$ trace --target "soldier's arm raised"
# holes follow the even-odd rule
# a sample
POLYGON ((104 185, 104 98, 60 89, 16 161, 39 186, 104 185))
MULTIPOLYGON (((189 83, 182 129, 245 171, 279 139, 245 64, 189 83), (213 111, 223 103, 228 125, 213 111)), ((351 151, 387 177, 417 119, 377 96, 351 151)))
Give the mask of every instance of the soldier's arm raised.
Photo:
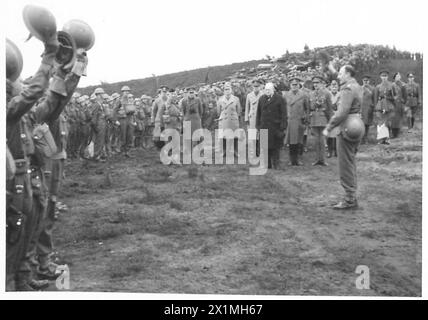
POLYGON ((53 67, 53 62, 55 57, 55 53, 48 53, 43 56, 42 62, 38 70, 32 78, 28 86, 26 86, 20 94, 12 98, 8 105, 6 118, 8 122, 16 122, 26 113, 27 113, 42 96, 45 90, 49 84, 50 73, 53 67))

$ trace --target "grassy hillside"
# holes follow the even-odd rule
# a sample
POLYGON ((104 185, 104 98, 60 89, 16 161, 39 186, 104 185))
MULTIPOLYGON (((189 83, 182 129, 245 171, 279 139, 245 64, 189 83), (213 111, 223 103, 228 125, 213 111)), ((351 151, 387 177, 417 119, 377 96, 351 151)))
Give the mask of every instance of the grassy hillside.
MULTIPOLYGON (((254 60, 240 63, 235 63, 228 65, 218 66, 203 68, 158 76, 158 82, 161 86, 163 84, 173 88, 180 87, 185 87, 205 82, 208 73, 208 83, 212 83, 218 81, 223 80, 227 77, 244 68, 251 68, 255 67, 259 64, 269 62, 266 60, 254 60)), ((150 78, 131 80, 113 83, 103 83, 102 87, 108 94, 112 94, 114 92, 120 92, 120 88, 125 85, 129 86, 135 96, 140 96, 143 94, 155 95, 156 80, 151 76, 150 78)), ((89 86, 78 90, 81 92, 88 95, 93 92, 95 88, 100 86, 89 86)))
MULTIPOLYGON (((208 72, 208 83, 224 80, 238 71, 244 68, 248 69, 256 67, 259 63, 265 63, 270 62, 267 60, 255 60, 227 65, 203 68, 158 76, 158 83, 166 85, 173 88, 180 87, 186 87, 190 85, 206 82, 208 72)), ((407 72, 414 72, 416 79, 422 86, 422 60, 398 59, 390 59, 388 60, 382 60, 373 70, 365 71, 357 70, 356 78, 360 81, 363 75, 369 74, 377 84, 379 81, 379 75, 380 70, 385 69, 389 70, 392 78, 393 72, 400 72, 405 80, 407 72)), ((120 92, 120 88, 125 85, 129 86, 135 96, 140 96, 143 94, 155 95, 156 80, 152 77, 148 78, 132 80, 113 83, 103 83, 102 87, 109 94, 116 92, 120 92)), ((90 95, 97 86, 89 86, 78 90, 82 93, 90 95)))

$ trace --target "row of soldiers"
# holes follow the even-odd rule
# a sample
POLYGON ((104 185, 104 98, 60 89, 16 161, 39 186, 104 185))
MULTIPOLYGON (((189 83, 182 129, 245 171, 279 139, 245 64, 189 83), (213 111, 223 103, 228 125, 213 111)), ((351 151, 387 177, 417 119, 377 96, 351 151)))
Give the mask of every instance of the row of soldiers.
MULTIPOLYGON (((92 159, 102 161, 114 153, 122 153, 127 157, 132 147, 150 148, 153 140, 158 149, 162 147, 161 134, 164 128, 181 130, 183 121, 187 120, 191 122, 192 133, 198 128, 217 129, 256 128, 257 101, 264 93, 264 79, 253 79, 252 81, 242 80, 231 82, 219 82, 210 86, 192 87, 185 89, 170 89, 166 86, 161 86, 155 99, 147 95, 135 99, 128 86, 122 87, 121 94, 114 93, 109 97, 102 88, 97 88, 91 97, 75 93, 64 113, 69 125, 68 152, 69 157, 86 157, 85 151, 92 140, 94 144, 92 159)), ((339 83, 335 80, 330 82, 321 74, 316 74, 309 80, 304 81, 298 76, 288 76, 287 87, 276 83, 275 90, 281 94, 287 107, 287 133, 284 143, 290 146, 290 163, 300 166, 301 162, 296 160, 296 155, 307 151, 308 136, 313 136, 313 144, 316 156, 314 165, 325 165, 325 142, 321 132, 337 108, 340 97, 339 83)), ((385 70, 380 73, 380 83, 374 87, 371 83, 372 79, 367 75, 362 78, 362 101, 361 116, 366 127, 363 143, 367 142, 368 133, 371 125, 377 125, 377 136, 379 143, 389 144, 389 137, 397 137, 404 121, 410 131, 413 127, 416 113, 420 108, 422 101, 420 86, 415 82, 413 73, 407 74, 408 82, 404 84, 399 73, 394 73, 392 82, 388 81, 389 72, 385 70)), ((327 157, 337 156, 335 138, 330 136, 327 140, 327 157)))

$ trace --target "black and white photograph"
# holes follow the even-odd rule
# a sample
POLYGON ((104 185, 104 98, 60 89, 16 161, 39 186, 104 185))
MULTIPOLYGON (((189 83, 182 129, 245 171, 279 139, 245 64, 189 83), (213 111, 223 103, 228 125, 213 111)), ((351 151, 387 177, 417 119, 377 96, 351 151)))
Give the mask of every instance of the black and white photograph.
MULTIPOLYGON (((98 293, 169 297, 267 298, 423 298, 422 227, 423 58, 426 26, 422 1, 255 0, 101 1, 5 0, 1 10, 5 49, 6 110, 1 139, 5 144, 4 213, 2 230, 2 294, 24 300, 31 291, 31 297, 53 297, 61 291, 65 297, 84 292, 91 299, 98 293)), ((161 312, 177 316, 185 311, 172 305, 161 312)), ((226 314, 240 310, 224 306, 226 314)), ((192 317, 202 310, 188 309, 192 317)))

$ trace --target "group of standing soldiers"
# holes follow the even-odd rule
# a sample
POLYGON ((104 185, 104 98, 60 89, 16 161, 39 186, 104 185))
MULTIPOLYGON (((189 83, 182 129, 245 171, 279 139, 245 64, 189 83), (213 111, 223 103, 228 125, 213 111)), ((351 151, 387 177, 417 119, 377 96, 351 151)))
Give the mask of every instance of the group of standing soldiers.
MULTIPOLYGON (((129 150, 134 147, 148 149, 152 147, 152 142, 160 149, 164 144, 161 138, 162 130, 167 129, 183 130, 183 121, 190 121, 192 135, 195 130, 202 128, 213 130, 217 128, 228 129, 248 128, 257 129, 257 109, 260 97, 267 93, 262 79, 253 79, 250 85, 241 86, 227 82, 208 90, 191 87, 184 90, 173 90, 164 85, 159 88, 157 97, 153 98, 147 95, 135 98, 128 86, 122 87, 121 94, 114 93, 109 97, 102 88, 97 88, 91 96, 74 94, 64 113, 69 125, 68 156, 87 158, 87 146, 93 141, 93 153, 90 158, 96 161, 105 161, 111 154, 122 153, 129 158, 129 150)), ((310 79, 304 81, 297 76, 288 76, 288 90, 280 91, 283 87, 274 84, 274 91, 281 96, 284 109, 274 116, 282 121, 277 134, 270 134, 271 155, 270 159, 278 159, 279 155, 275 150, 285 145, 289 145, 290 159, 289 165, 303 165, 298 159, 307 149, 308 136, 312 136, 315 158, 313 165, 327 166, 325 157, 337 156, 335 137, 324 138, 321 133, 336 110, 340 97, 339 83, 333 79, 329 84, 323 75, 315 75, 310 79)), ((397 137, 405 119, 409 130, 414 126, 415 116, 421 105, 421 94, 420 87, 414 80, 414 74, 408 74, 409 83, 403 83, 399 73, 394 74, 393 82, 388 81, 388 71, 380 72, 381 82, 376 86, 370 85, 370 76, 364 76, 362 83, 362 101, 361 116, 366 127, 363 143, 367 142, 369 129, 372 124, 377 125, 377 138, 380 143, 389 144, 389 137, 397 137)), ((270 165, 277 166, 278 161, 273 160, 270 165)), ((235 154, 237 141, 235 138, 235 154)))

